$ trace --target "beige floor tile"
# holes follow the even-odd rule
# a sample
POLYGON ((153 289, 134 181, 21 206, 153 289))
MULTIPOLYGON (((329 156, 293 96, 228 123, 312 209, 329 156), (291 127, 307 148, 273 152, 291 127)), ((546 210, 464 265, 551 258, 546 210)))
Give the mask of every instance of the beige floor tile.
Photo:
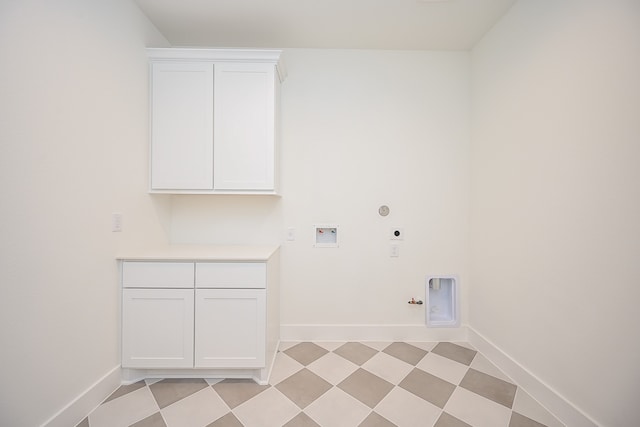
POLYGON ((517 389, 512 409, 513 411, 525 416, 549 427, 564 427, 564 424, 562 423, 550 413, 532 397, 521 388, 517 389))
POLYGON ((466 365, 470 365, 477 352, 474 350, 453 343, 445 342, 441 342, 436 345, 432 350, 432 352, 437 354, 451 359, 458 362, 466 365))
POLYGON ((338 342, 340 341, 323 342, 325 341, 321 342, 314 342, 318 345, 324 348, 329 351, 333 351, 346 343, 344 341, 338 342))
POLYGON ((515 412, 513 412, 510 420, 509 427, 547 427, 547 426, 515 412))
POLYGON ((437 421, 434 427, 473 427, 468 424, 460 420, 445 412, 443 412, 440 417, 437 421))
POLYGON ((295 341, 290 341, 286 342, 280 342, 278 348, 279 351, 282 352, 300 343, 301 342, 295 341))
POLYGON ((89 424, 88 417, 87 417, 81 421, 76 427, 90 427, 89 424))
POLYGON ((410 344, 414 346, 430 352, 438 343, 439 342, 408 342, 408 344, 410 344))
POLYGON ((433 353, 429 353, 418 363, 416 367, 422 370, 432 374, 453 384, 458 385, 465 375, 468 370, 468 366, 457 362, 445 357, 433 353))
POLYGON ((145 382, 141 380, 135 383, 127 385, 122 385, 109 396, 103 403, 105 403, 117 398, 146 386, 145 382))
POLYGON ((432 426, 439 417, 441 410, 434 405, 401 388, 395 387, 373 410, 393 423, 400 427, 432 426))
POLYGON ((383 352, 399 359, 414 366, 427 354, 427 351, 409 344, 402 342, 393 343, 384 349, 383 352))
POLYGON ((379 351, 383 350, 393 343, 394 342, 389 341, 385 342, 365 341, 363 341, 362 344, 366 345, 379 351))
POLYGON ((511 410, 506 407, 458 386, 444 408, 446 412, 463 421, 475 427, 508 427, 511 414, 511 410))
POLYGON ((295 360, 290 357, 285 353, 279 352, 276 357, 270 376, 269 380, 269 384, 273 385, 277 384, 283 380, 304 368, 304 366, 295 360))
POLYGON ((373 408, 390 392, 394 385, 387 381, 361 368, 360 368, 338 385, 339 388, 346 392, 371 408, 373 408))
POLYGON ((328 350, 314 343, 310 342, 302 342, 284 351, 285 355, 286 354, 301 364, 305 366, 309 364, 323 356, 328 353, 328 350))
POLYGON ((144 387, 101 405, 92 412, 89 417, 89 423, 91 427, 127 427, 159 411, 159 408, 151 392, 148 387, 144 387))
POLYGON ((358 427, 397 427, 395 424, 373 411, 358 427))
POLYGON ((132 427, 167 427, 165 421, 160 412, 158 412, 130 426, 132 427))
POLYGON ((214 390, 209 386, 161 410, 168 427, 199 427, 204 426, 214 421, 223 416, 230 411, 228 407, 214 390))
POLYGON ((329 390, 332 386, 331 384, 306 368, 305 368, 275 386, 282 393, 302 409, 303 409, 329 390))
POLYGON ((166 379, 149 386, 149 388, 158 404, 161 409, 166 407, 200 390, 210 386, 202 379, 166 379))
POLYGON ((329 353, 310 364, 307 368, 333 385, 336 385, 342 381, 358 369, 357 365, 333 353, 329 353))
POLYGON ((240 420, 244 427, 282 426, 297 415, 300 411, 298 407, 275 388, 272 387, 267 390, 239 406, 233 411, 236 417, 240 420))
POLYGON ((338 388, 334 387, 307 407, 304 412, 308 415, 321 426, 334 427, 349 427, 358 426, 370 413, 371 409, 353 397, 338 388))
POLYGON ((413 366, 401 360, 382 352, 378 353, 361 366, 361 367, 395 385, 402 381, 413 369, 413 366))
POLYGON ((433 404, 442 409, 457 386, 417 368, 414 369, 398 386, 433 404))
POLYGON ((288 422, 282 427, 321 427, 316 422, 303 412, 302 412, 288 422))
POLYGON ((510 409, 512 408, 517 388, 514 384, 502 380, 492 376, 470 368, 460 383, 460 386, 475 393, 492 400, 505 406, 510 409))
POLYGON ((483 355, 481 353, 477 353, 472 362, 470 367, 478 371, 483 372, 487 374, 503 380, 508 382, 512 382, 512 380, 498 368, 492 363, 483 355))
POLYGON ((212 423, 205 427, 243 427, 242 423, 240 422, 234 414, 230 412, 224 416, 218 419, 212 423))
POLYGON ((271 386, 265 385, 258 385, 253 380, 247 379, 227 379, 212 386, 213 390, 217 392, 224 402, 232 409, 252 398, 271 386))
POLYGON ((334 351, 334 353, 339 355, 344 358, 354 363, 359 366, 363 364, 376 354, 378 351, 372 348, 361 343, 354 342, 346 343, 334 351))

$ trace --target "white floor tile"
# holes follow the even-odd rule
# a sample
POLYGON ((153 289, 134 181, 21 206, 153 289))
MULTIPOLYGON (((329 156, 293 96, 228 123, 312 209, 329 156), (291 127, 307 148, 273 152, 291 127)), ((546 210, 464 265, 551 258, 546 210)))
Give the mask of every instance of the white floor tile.
POLYGON ((245 427, 281 426, 285 424, 300 412, 300 408, 287 398, 273 386, 266 390, 235 408, 233 412, 245 427))
POLYGON ((307 368, 331 384, 336 385, 346 378, 358 369, 357 365, 333 353, 329 353, 308 365, 307 368))
POLYGON ((511 383, 514 382, 498 368, 489 361, 486 357, 479 353, 475 357, 470 366, 472 368, 479 371, 511 383))
POLYGON ((506 407, 458 386, 444 408, 445 411, 463 421, 475 427, 508 427, 511 415, 511 410, 506 407))
POLYGON ((148 387, 144 387, 101 405, 92 412, 89 417, 89 422, 92 427, 126 427, 151 415, 159 411, 159 408, 151 392, 148 387))
POLYGON ((468 370, 467 366, 442 356, 432 353, 428 353, 417 365, 418 368, 447 381, 453 384, 458 385, 468 370))
POLYGON ((400 427, 413 427, 417 426, 430 427, 434 425, 441 413, 441 409, 430 403, 401 388, 395 387, 373 410, 400 427))
POLYGON ((411 365, 385 353, 379 352, 361 366, 363 368, 395 385, 399 383, 415 368, 411 365))
POLYGON ((305 413, 321 426, 342 427, 351 427, 359 425, 370 413, 371 409, 353 397, 338 388, 334 387, 311 404, 305 409, 305 413))
POLYGON ((302 369, 304 366, 283 352, 279 352, 276 356, 276 358, 270 375, 269 382, 271 385, 275 385, 290 376, 302 369))
POLYGON ((225 415, 230 409, 211 387, 207 387, 199 391, 162 409, 162 414, 168 427, 200 427, 205 426, 225 415))
POLYGON ((545 409, 532 397, 520 388, 517 389, 512 410, 520 414, 549 427, 564 427, 564 424, 557 419, 545 409))

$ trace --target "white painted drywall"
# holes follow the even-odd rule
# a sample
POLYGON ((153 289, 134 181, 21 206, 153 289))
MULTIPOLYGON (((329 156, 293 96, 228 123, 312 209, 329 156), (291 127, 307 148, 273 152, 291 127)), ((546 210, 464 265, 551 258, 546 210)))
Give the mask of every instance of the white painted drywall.
POLYGON ((637 303, 640 299, 640 166, 640 3, 636 1, 556 1, 520 0, 472 52, 472 235, 470 303, 470 324, 480 333, 602 426, 640 425, 640 408, 637 404, 637 389, 640 382, 640 330, 638 326, 637 303))
POLYGON ((148 105, 146 44, 167 43, 130 0, 63 0, 54 2, 43 0, 1 1, 0 6, 0 178, 2 184, 0 218, 0 379, 0 426, 40 426, 120 363, 116 251, 120 245, 152 244, 166 240, 165 223, 168 227, 169 204, 161 198, 147 196, 148 105), (111 233, 111 212, 123 213, 124 232, 111 233))
MULTIPOLYGON (((424 306, 408 306, 408 299, 424 299, 424 282, 426 274, 458 274, 464 291, 467 277, 469 177, 469 52, 408 52, 300 49, 284 51, 289 75, 282 87, 281 199, 269 197, 225 197, 173 196, 171 238, 174 243, 204 243, 223 244, 282 243, 281 322, 286 325, 359 324, 424 325, 424 306), (339 223, 340 248, 313 248, 313 227, 317 223, 339 223), (405 239, 400 242, 400 257, 391 259, 389 234, 392 226, 404 227, 405 239), (378 207, 384 204, 390 206, 391 214, 385 218, 378 216, 378 207), (284 241, 286 227, 295 228, 296 241, 284 241)), ((463 292, 463 308, 467 301, 463 292)))

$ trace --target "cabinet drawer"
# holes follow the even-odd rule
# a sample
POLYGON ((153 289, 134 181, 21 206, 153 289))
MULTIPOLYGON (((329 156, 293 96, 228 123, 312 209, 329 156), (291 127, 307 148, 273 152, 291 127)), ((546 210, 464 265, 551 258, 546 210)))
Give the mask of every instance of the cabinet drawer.
POLYGON ((196 287, 201 288, 266 288, 266 263, 196 263, 196 287))
POLYGON ((123 288, 193 288, 194 284, 194 263, 190 262, 141 262, 127 261, 123 263, 123 288))

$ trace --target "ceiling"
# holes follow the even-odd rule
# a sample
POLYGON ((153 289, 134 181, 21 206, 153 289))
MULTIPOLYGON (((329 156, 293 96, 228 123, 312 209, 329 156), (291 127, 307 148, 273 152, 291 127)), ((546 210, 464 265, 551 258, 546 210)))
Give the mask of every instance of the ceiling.
POLYGON ((418 50, 468 50, 501 18, 516 0, 134 0, 173 46, 242 47, 365 49, 418 50))

